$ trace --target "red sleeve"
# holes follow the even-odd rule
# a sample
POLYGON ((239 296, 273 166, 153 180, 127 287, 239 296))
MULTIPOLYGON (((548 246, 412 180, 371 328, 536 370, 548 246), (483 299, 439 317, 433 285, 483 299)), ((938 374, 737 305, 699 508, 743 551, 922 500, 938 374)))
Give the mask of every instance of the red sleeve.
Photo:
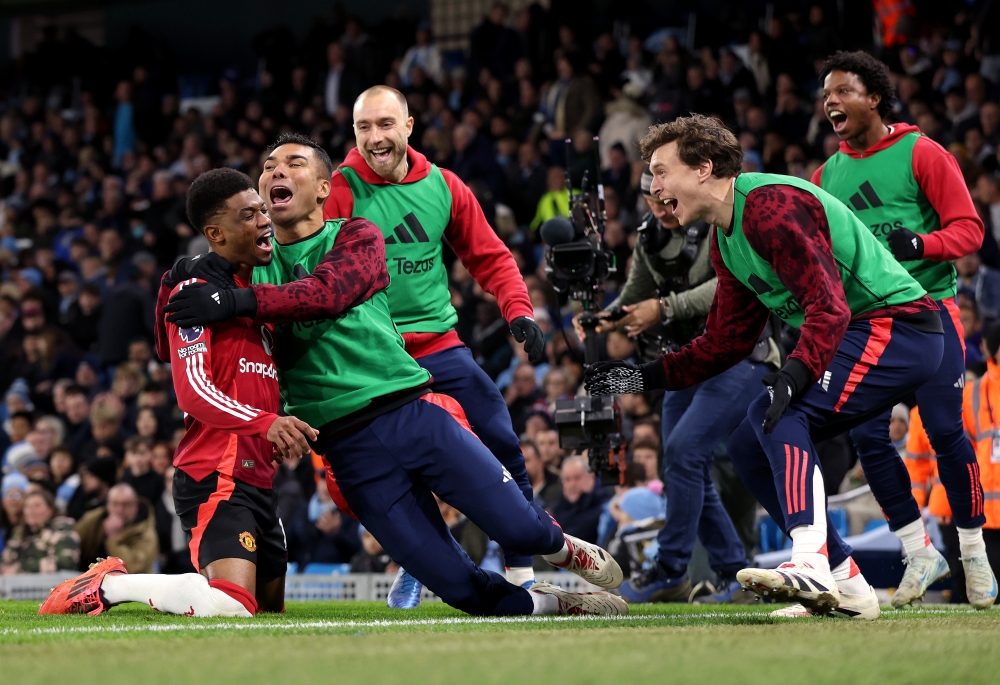
POLYGON ((825 161, 813 174, 810 180, 812 184, 816 185, 818 187, 822 187, 821 182, 823 171, 825 167, 825 161))
POLYGON ((256 320, 275 324, 333 318, 369 299, 376 293, 389 285, 384 242, 381 232, 371 221, 360 217, 347 220, 343 225, 332 248, 315 268, 312 274, 300 280, 282 285, 258 284, 252 286, 257 300, 256 320))
POLYGON ((169 271, 163 274, 157 295, 157 299, 155 308, 154 329, 154 337, 156 352, 161 361, 169 363, 171 359, 169 344, 169 339, 167 334, 165 318, 162 310, 167 303, 171 294, 171 290, 166 285, 166 280, 169 274, 169 271))
POLYGON ((331 180, 331 193, 324 204, 323 213, 324 220, 347 218, 351 217, 353 213, 353 195, 346 179, 340 171, 334 171, 331 180))
POLYGON ((718 280, 718 284, 708 317, 705 332, 676 353, 661 356, 667 378, 667 388, 672 390, 683 389, 721 373, 747 358, 753 350, 768 319, 769 312, 752 291, 747 288, 732 274, 723 261, 717 242, 717 235, 712 235, 711 258, 718 280))
MULTIPOLYGON (((167 322, 164 326, 169 343, 169 354, 173 383, 180 409, 201 423, 212 428, 246 435, 266 437, 267 431, 278 415, 239 402, 221 391, 213 382, 212 362, 213 333, 211 327, 199 327, 180 329, 174 324, 167 322)), ((198 281, 188 280, 178 285, 173 292, 177 292, 186 285, 198 281)))
POLYGON ((445 238, 463 264, 481 287, 496 298, 505 319, 509 322, 521 316, 533 317, 533 308, 523 279, 509 250, 488 223, 477 200, 470 189, 452 172, 442 169, 441 171, 452 194, 451 218, 445 232, 445 238))
POLYGON ((971 197, 955 158, 941 146, 926 136, 920 136, 914 147, 912 157, 913 172, 918 185, 939 216, 941 229, 923 236, 924 248, 924 258, 939 261, 949 261, 963 257, 979 250, 982 246, 984 235, 984 224, 976 211, 971 197))
POLYGON ((789 358, 796 358, 807 366, 813 374, 811 381, 817 380, 829 366, 851 320, 851 313, 844 291, 841 275, 834 259, 829 224, 822 203, 809 192, 788 185, 767 185, 752 191, 747 196, 742 219, 743 230, 748 242, 757 254, 767 260, 782 283, 804 310, 804 321, 800 328, 800 339, 789 358))

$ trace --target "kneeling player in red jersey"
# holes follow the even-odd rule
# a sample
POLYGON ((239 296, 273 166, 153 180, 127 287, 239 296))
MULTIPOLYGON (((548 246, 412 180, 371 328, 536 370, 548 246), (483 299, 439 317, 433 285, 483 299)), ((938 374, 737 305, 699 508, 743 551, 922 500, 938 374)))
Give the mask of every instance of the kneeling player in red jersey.
MULTIPOLYGON (((191 562, 200 573, 174 575, 128 574, 123 562, 115 557, 101 561, 85 573, 56 587, 39 609, 39 614, 98 613, 123 602, 143 602, 162 612, 196 616, 250 617, 258 611, 282 612, 284 605, 284 580, 287 558, 284 532, 273 491, 274 459, 305 454, 318 433, 300 419, 278 416, 279 396, 272 326, 246 318, 235 318, 209 326, 182 328, 166 323, 169 350, 158 344, 160 357, 171 361, 174 384, 180 408, 185 411, 187 431, 176 452, 173 494, 176 511, 190 540, 191 562)), ((272 261, 271 225, 256 191, 239 187, 225 193, 232 176, 210 172, 199 177, 188 191, 187 212, 194 225, 205 233, 213 252, 238 265, 237 286, 247 287, 253 267, 267 265, 272 261)), ((185 281, 172 288, 175 293, 195 281, 185 281)))

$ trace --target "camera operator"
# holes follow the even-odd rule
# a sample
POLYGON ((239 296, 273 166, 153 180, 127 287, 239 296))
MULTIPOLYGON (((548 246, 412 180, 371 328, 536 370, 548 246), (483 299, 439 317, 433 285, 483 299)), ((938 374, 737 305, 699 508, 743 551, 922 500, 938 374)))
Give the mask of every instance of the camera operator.
MULTIPOLYGON (((769 371, 768 364, 780 365, 779 353, 767 330, 751 357, 721 375, 684 390, 666 393, 663 404, 663 478, 668 505, 668 518, 658 537, 658 563, 621 586, 621 595, 631 602, 662 601, 687 601, 692 586, 686 571, 698 536, 709 553, 710 564, 722 582, 716 602, 737 600, 750 593, 737 593, 736 573, 747 564, 744 546, 716 491, 711 476, 713 452, 744 418, 750 402, 759 394, 761 379, 769 371)), ((652 177, 647 167, 641 178, 641 191, 650 210, 641 221, 631 269, 621 294, 599 318, 618 307, 627 315, 616 321, 603 321, 596 330, 599 334, 618 329, 635 338, 659 326, 662 343, 683 347, 703 329, 718 284, 710 259, 710 227, 702 221, 682 229, 669 207, 650 194, 652 177)), ((573 320, 578 337, 585 338, 578 316, 573 320)))

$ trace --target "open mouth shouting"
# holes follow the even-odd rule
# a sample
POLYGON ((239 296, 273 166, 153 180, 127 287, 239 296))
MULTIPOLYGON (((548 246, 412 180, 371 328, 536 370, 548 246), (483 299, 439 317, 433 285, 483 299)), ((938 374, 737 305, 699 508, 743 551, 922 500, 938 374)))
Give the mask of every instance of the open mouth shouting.
POLYGON ((377 147, 368 148, 368 152, 374 162, 381 163, 388 163, 392 158, 394 147, 388 144, 383 144, 377 147))
POLYGON ((831 122, 835 133, 841 133, 845 130, 848 123, 848 119, 846 113, 839 109, 830 109, 827 113, 828 118, 831 122))
POLYGON ((272 237, 272 230, 270 226, 265 231, 257 236, 254 243, 254 247, 258 254, 266 258, 269 258, 273 250, 272 237))
POLYGON ((270 211, 276 210, 286 206, 291 202, 293 195, 292 190, 286 186, 281 184, 276 184, 271 187, 269 195, 270 211))

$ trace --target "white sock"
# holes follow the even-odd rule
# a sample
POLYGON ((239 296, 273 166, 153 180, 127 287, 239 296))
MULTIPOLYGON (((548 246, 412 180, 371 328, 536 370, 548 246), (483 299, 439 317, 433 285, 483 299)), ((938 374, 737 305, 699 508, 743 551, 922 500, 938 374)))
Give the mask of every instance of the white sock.
POLYGON ((838 588, 841 592, 851 594, 868 594, 870 590, 870 586, 851 557, 830 570, 837 584, 838 588))
POLYGON ((895 531, 895 535, 900 539, 904 547, 905 556, 909 557, 922 551, 931 544, 922 519, 919 518, 895 531))
POLYGON ((963 558, 967 555, 986 551, 981 526, 974 528, 957 528, 960 546, 960 553, 963 558))
POLYGON ((554 615, 558 613, 559 604, 558 599, 555 595, 536 592, 528 590, 534 604, 533 608, 532 615, 554 615))
POLYGON ((534 581, 535 579, 534 571, 532 567, 506 567, 505 572, 506 580, 510 583, 517 586, 522 586, 526 583, 534 581))
POLYGON ((808 563, 814 568, 822 571, 829 572, 829 560, 826 548, 827 540, 827 528, 825 492, 823 478, 819 468, 813 468, 813 475, 814 523, 795 527, 789 533, 793 543, 792 550, 792 560, 808 563))
POLYGON ((181 575, 137 574, 106 575, 101 585, 101 590, 108 603, 112 605, 128 602, 141 602, 165 613, 203 617, 251 617, 251 614, 241 602, 218 589, 211 587, 207 578, 199 574, 190 573, 181 575))
POLYGON ((562 548, 558 552, 547 555, 542 555, 543 559, 557 566, 565 564, 568 559, 570 554, 569 541, 565 540, 562 548))

